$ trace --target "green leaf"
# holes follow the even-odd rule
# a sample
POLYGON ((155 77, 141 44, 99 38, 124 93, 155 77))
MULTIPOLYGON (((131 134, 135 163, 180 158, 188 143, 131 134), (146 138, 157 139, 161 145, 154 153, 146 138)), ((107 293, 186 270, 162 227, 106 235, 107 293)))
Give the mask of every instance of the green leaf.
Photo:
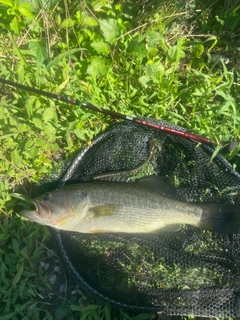
POLYGON ((224 26, 228 28, 232 31, 233 31, 237 28, 235 27, 239 27, 240 17, 240 15, 238 14, 234 16, 233 17, 232 13, 227 13, 227 16, 224 21, 224 26))
MULTIPOLYGON (((2 283, 8 284, 10 281, 6 276, 5 270, 6 271, 8 272, 8 269, 3 262, 1 262, 1 266, 0 270, 1 280, 4 282, 2 283)), ((4 238, 3 239, 4 241, 4 238)))
POLYGON ((28 155, 31 156, 29 157, 33 159, 37 157, 38 153, 38 148, 34 145, 28 152, 28 155))
POLYGON ((31 118, 33 114, 33 104, 36 100, 37 98, 33 96, 31 96, 27 101, 26 106, 26 110, 29 118, 31 118))
POLYGON ((16 53, 20 59, 23 66, 27 66, 27 63, 24 57, 18 47, 18 46, 15 41, 13 37, 9 31, 8 35, 16 52, 16 53))
POLYGON ((178 62, 180 58, 179 51, 176 45, 174 46, 173 46, 170 48, 169 49, 167 53, 168 60, 171 62, 178 62))
POLYGON ((68 145, 68 149, 69 147, 71 149, 73 145, 72 136, 71 137, 71 132, 72 131, 68 130, 66 132, 66 140, 68 145))
POLYGON ((19 133, 14 132, 16 133, 14 133, 3 135, 0 136, 0 140, 3 140, 7 138, 18 134, 19 133))
POLYGON ((186 56, 183 50, 183 45, 184 39, 181 39, 181 38, 177 41, 177 45, 175 45, 169 48, 167 52, 167 60, 171 62, 172 63, 179 63, 180 59, 186 56))
POLYGON ((55 142, 56 140, 56 129, 49 123, 48 123, 44 125, 44 132, 47 136, 48 138, 48 142, 55 142))
POLYGON ((69 78, 71 77, 67 77, 64 81, 57 86, 56 86, 54 91, 55 93, 59 93, 66 87, 69 82, 69 78))
POLYGON ((138 57, 142 58, 147 56, 147 52, 145 44, 138 41, 139 40, 134 40, 129 43, 127 48, 127 52, 137 57, 138 57))
POLYGON ((20 35, 20 28, 19 19, 16 17, 15 16, 10 24, 11 29, 18 35, 20 35))
POLYGON ((19 244, 16 238, 13 238, 12 241, 12 246, 14 250, 16 256, 18 257, 20 254, 19 244))
POLYGON ((142 87, 147 87, 148 85, 149 80, 150 82, 150 77, 148 76, 143 76, 139 78, 139 82, 144 86, 142 87))
POLYGON ((209 53, 214 47, 215 47, 218 42, 218 38, 216 36, 212 36, 208 38, 203 42, 205 43, 211 41, 213 41, 213 43, 208 50, 209 53))
POLYGON ((152 30, 150 30, 150 31, 146 33, 146 36, 149 47, 155 47, 159 44, 161 37, 159 32, 152 30))
POLYGON ((29 45, 29 49, 36 59, 36 60, 38 63, 42 63, 46 60, 48 59, 48 55, 46 41, 44 40, 32 40, 30 44, 29 45))
POLYGON ((152 63, 148 62, 146 66, 146 75, 152 79, 157 79, 161 73, 164 73, 164 68, 163 64, 159 61, 155 63, 152 63))
POLYGON ((10 193, 10 196, 13 198, 19 199, 25 201, 29 201, 30 200, 28 196, 26 195, 21 194, 17 193, 10 193))
POLYGON ((88 74, 93 76, 94 77, 104 76, 107 74, 108 70, 108 60, 104 59, 105 58, 97 57, 97 56, 93 58, 91 63, 90 64, 87 69, 87 72, 88 74))
POLYGON ((25 78, 25 64, 21 63, 18 65, 17 71, 16 69, 18 77, 18 82, 23 83, 25 78))
POLYGON ((86 135, 87 136, 85 131, 84 130, 74 129, 74 131, 73 131, 78 138, 83 141, 87 140, 86 139, 86 135))
POLYGON ((20 278, 22 275, 24 268, 24 262, 23 262, 19 265, 18 270, 13 280, 13 286, 15 287, 18 282, 19 282, 20 278))
POLYGON ((5 118, 5 114, 4 107, 2 106, 0 106, 0 119, 4 119, 5 118))
POLYGON ((84 18, 83 16, 82 23, 85 25, 83 26, 93 27, 98 26, 98 22, 92 17, 85 16, 84 18))
MULTIPOLYGON (((104 307, 104 311, 105 319, 107 320, 111 320, 111 317, 110 308, 107 306, 104 307)), ((141 320, 140 318, 139 320, 141 320)))
POLYGON ((27 18, 31 20, 35 19, 34 18, 34 16, 31 11, 31 5, 26 3, 22 3, 20 2, 17 8, 20 13, 27 18))
POLYGON ((79 51, 87 50, 83 48, 78 48, 76 49, 72 49, 64 52, 60 54, 56 57, 47 65, 47 69, 49 69, 54 66, 58 64, 63 58, 68 57, 75 54, 76 53, 81 52, 79 51))
POLYGON ((13 1, 11 0, 0 0, 0 3, 6 5, 11 6, 9 7, 13 7, 13 1))
POLYGON ((100 309, 102 306, 100 305, 94 304, 90 304, 92 305, 89 305, 83 308, 83 313, 87 312, 88 311, 92 311, 100 309))
POLYGON ((82 311, 83 307, 80 305, 70 305, 70 310, 74 311, 78 311, 78 312, 82 311))
POLYGON ((18 166, 21 164, 22 160, 22 158, 19 154, 18 150, 16 149, 14 149, 11 153, 11 157, 15 165, 18 166))
POLYGON ((118 21, 113 19, 110 19, 106 20, 102 20, 99 22, 101 31, 102 31, 104 38, 106 41, 112 44, 115 43, 116 39, 120 34, 120 31, 121 29, 117 22, 118 21))
POLYGON ((148 51, 148 55, 151 57, 155 56, 158 52, 158 49, 156 48, 149 48, 148 51))
POLYGON ((44 227, 44 232, 42 236, 42 243, 44 243, 49 237, 50 239, 51 234, 49 230, 45 228, 44 227))
POLYGON ((204 50, 204 45, 199 43, 200 44, 194 44, 190 46, 190 50, 194 58, 198 58, 199 57, 203 54, 204 50))
POLYGON ((13 318, 16 314, 17 313, 15 310, 14 312, 1 316, 1 320, 6 320, 13 319, 13 318))
POLYGON ((67 19, 65 19, 61 24, 62 27, 66 28, 73 27, 76 23, 73 19, 69 18, 67 19))
POLYGON ((43 115, 43 119, 45 123, 56 118, 56 112, 54 107, 48 107, 44 110, 43 115))
POLYGON ((33 120, 34 125, 38 128, 41 129, 43 128, 43 123, 41 119, 36 117, 34 117, 33 120))
POLYGON ((213 153, 209 162, 210 164, 222 148, 222 146, 216 146, 216 147, 213 153))
POLYGON ((18 132, 21 133, 28 132, 29 131, 29 127, 24 123, 19 123, 17 127, 18 132))
POLYGON ((105 41, 100 40, 101 41, 93 41, 91 44, 92 47, 96 50, 98 54, 108 55, 110 51, 109 45, 104 42, 105 41))

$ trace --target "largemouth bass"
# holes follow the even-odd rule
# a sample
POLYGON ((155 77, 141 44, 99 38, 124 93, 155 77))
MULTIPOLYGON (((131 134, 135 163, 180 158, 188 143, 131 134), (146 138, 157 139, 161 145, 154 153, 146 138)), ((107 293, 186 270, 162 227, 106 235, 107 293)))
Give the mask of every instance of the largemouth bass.
POLYGON ((163 183, 161 179, 156 177, 146 178, 130 183, 119 182, 99 181, 87 182, 66 186, 52 192, 43 195, 33 200, 36 210, 21 211, 21 215, 40 224, 47 225, 58 229, 86 233, 112 233, 116 232, 131 233, 152 233, 164 231, 176 231, 180 229, 182 224, 189 224, 198 228, 221 232, 232 233, 239 233, 240 205, 208 204, 200 204, 182 202, 175 199, 169 195, 170 186, 164 188, 168 196, 164 195, 163 183))

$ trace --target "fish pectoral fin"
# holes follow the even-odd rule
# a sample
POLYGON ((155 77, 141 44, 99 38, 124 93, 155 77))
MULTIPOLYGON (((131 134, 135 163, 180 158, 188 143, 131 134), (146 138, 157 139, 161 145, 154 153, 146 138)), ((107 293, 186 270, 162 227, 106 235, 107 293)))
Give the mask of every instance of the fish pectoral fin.
POLYGON ((163 233, 167 232, 165 233, 172 232, 177 232, 181 230, 182 226, 181 224, 171 224, 169 225, 168 225, 160 229, 155 231, 154 233, 163 233))
POLYGON ((93 207, 90 207, 88 213, 95 218, 103 216, 111 216, 117 214, 117 213, 119 210, 119 206, 115 204, 106 204, 97 206, 93 207))
POLYGON ((73 212, 78 213, 76 212, 81 212, 81 215, 78 215, 77 213, 77 218, 78 220, 81 216, 81 220, 82 219, 87 215, 89 208, 91 205, 90 198, 88 196, 86 197, 80 202, 79 203, 75 209, 73 205, 73 212))

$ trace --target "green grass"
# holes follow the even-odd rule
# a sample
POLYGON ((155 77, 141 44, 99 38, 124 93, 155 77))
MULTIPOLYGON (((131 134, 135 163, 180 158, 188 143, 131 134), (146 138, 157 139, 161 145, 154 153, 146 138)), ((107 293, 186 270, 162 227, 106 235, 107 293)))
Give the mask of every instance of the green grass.
MULTIPOLYGON (((64 94, 83 101, 89 101, 98 106, 128 115, 152 117, 169 121, 183 126, 199 135, 205 136, 215 141, 240 140, 240 114, 239 109, 240 45, 237 41, 240 31, 239 6, 237 1, 223 4, 220 0, 213 4, 209 1, 188 1, 183 5, 181 1, 175 0, 171 6, 164 2, 149 0, 136 2, 120 1, 114 3, 106 0, 90 1, 31 1, 31 5, 26 1, 0 0, 0 77, 51 92, 64 94), (220 58, 229 58, 229 63, 225 64, 220 58)), ((0 316, 4 319, 35 319, 44 313, 47 320, 55 317, 47 308, 39 311, 37 306, 34 316, 29 310, 49 288, 46 274, 39 266, 38 260, 47 253, 44 244, 49 237, 46 228, 22 221, 16 214, 22 206, 26 205, 26 198, 20 194, 18 186, 26 181, 35 182, 51 172, 58 166, 59 159, 64 159, 83 147, 115 120, 98 113, 94 113, 62 102, 58 102, 0 84, 1 99, 0 106, 0 245, 1 272, 0 285, 0 316)), ((79 306, 76 301, 70 301, 65 311, 67 316, 90 319, 110 319, 109 308, 96 305, 79 306)), ((230 160, 235 155, 233 164, 238 165, 237 148, 227 155, 230 160)), ((116 317, 120 319, 131 319, 121 311, 116 317)), ((138 319, 147 318, 142 315, 138 319)))

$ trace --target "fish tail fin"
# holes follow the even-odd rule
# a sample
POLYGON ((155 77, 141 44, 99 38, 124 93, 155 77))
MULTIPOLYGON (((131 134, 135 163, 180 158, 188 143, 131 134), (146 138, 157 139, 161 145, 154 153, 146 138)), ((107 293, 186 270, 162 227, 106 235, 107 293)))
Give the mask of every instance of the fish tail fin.
POLYGON ((240 233, 240 205, 220 204, 202 204, 203 212, 202 218, 200 224, 200 228, 202 229, 214 231, 223 233, 234 234, 240 233))

